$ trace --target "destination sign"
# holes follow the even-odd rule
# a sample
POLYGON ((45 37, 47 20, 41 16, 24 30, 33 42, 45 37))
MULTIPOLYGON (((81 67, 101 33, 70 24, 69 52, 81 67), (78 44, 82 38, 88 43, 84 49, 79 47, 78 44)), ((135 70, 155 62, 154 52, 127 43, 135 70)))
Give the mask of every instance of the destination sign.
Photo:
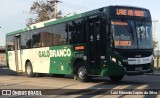
POLYGON ((114 25, 127 26, 129 24, 125 22, 118 22, 120 21, 115 22, 117 21, 112 21, 111 24, 114 25))
POLYGON ((117 46, 131 46, 131 41, 114 41, 116 47, 117 46))
POLYGON ((148 10, 142 9, 133 8, 121 7, 112 7, 110 10, 111 16, 123 16, 136 17, 150 17, 150 14, 148 10))
POLYGON ((116 14, 119 15, 132 16, 144 17, 145 13, 146 12, 141 10, 137 10, 125 9, 116 9, 116 14))

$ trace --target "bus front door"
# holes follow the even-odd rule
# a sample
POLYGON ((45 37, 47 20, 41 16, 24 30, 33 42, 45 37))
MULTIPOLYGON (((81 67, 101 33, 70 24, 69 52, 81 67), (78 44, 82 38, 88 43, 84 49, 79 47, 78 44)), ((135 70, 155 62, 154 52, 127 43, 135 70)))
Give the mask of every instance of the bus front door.
POLYGON ((21 55, 21 40, 19 39, 21 39, 19 35, 16 35, 15 38, 15 61, 16 69, 17 73, 22 72, 22 68, 21 55))
POLYGON ((93 19, 89 19, 87 25, 88 23, 87 29, 88 27, 88 39, 87 37, 88 41, 88 58, 89 56, 88 61, 88 63, 90 67, 89 70, 90 68, 90 73, 94 75, 98 75, 100 71, 100 53, 101 55, 100 50, 100 20, 99 18, 95 18, 93 19))

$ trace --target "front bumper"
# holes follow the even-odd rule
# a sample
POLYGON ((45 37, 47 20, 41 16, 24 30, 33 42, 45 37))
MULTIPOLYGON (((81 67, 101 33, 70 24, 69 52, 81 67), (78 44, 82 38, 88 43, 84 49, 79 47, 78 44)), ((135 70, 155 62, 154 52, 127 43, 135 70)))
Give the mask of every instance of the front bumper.
POLYGON ((146 73, 152 73, 153 71, 152 65, 150 62, 149 64, 135 65, 124 65, 124 67, 126 75, 140 75, 146 73))
POLYGON ((152 73, 154 71, 152 69, 148 69, 148 70, 135 71, 126 71, 126 75, 142 75, 146 73, 152 73))

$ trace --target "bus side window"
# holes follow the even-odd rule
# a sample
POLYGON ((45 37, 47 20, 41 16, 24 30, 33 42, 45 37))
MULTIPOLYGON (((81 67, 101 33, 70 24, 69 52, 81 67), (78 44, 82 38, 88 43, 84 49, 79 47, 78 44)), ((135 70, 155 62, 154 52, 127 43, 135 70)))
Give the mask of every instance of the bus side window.
POLYGON ((31 32, 30 31, 26 31, 28 32, 21 33, 21 49, 27 49, 31 48, 31 32))
POLYGON ((54 41, 54 44, 57 45, 63 45, 67 44, 67 30, 66 32, 67 29, 65 28, 69 28, 68 27, 67 23, 60 23, 62 24, 58 24, 54 26, 54 39, 53 37, 54 41))
POLYGON ((7 47, 8 51, 13 51, 14 49, 14 36, 12 34, 11 36, 7 36, 6 40, 7 42, 7 47))
POLYGON ((69 44, 73 44, 84 43, 86 40, 85 33, 86 35, 86 23, 84 19, 76 19, 78 20, 74 20, 68 23, 68 35, 69 39, 68 37, 69 43, 69 44))
POLYGON ((40 42, 40 46, 43 47, 49 47, 54 45, 53 39, 54 33, 53 35, 53 30, 52 26, 47 26, 49 27, 45 27, 41 29, 40 37, 41 35, 40 42))
POLYGON ((37 30, 33 30, 32 33, 32 46, 33 48, 37 48, 40 47, 40 40, 41 36, 40 33, 40 29, 35 29, 37 30))

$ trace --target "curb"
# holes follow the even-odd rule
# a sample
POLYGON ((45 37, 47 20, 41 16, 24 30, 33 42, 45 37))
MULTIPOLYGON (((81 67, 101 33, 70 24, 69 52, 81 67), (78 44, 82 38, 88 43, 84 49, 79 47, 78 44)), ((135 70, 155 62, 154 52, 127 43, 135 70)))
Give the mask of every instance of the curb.
POLYGON ((160 73, 147 73, 144 75, 149 75, 160 76, 160 73))
POLYGON ((160 73, 154 73, 155 76, 160 76, 160 73))

